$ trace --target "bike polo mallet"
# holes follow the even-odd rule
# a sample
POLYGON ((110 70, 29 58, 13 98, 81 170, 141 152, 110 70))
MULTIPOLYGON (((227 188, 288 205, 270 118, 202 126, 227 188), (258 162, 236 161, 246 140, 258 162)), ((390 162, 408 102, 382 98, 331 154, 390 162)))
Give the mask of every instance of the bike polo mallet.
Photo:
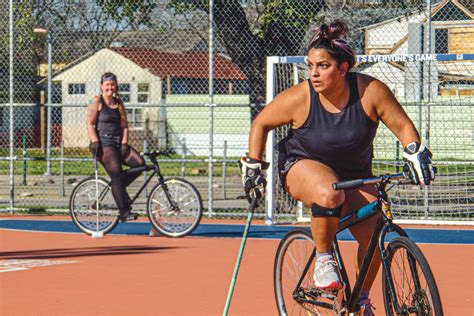
POLYGON ((223 315, 227 316, 231 301, 239 269, 242 257, 243 252, 246 242, 247 237, 251 223, 253 215, 254 210, 257 205, 257 197, 254 196, 251 201, 251 202, 247 218, 246 226, 245 227, 241 244, 236 263, 232 279, 227 298, 225 308, 223 315))
POLYGON ((98 175, 98 161, 97 150, 95 154, 94 154, 95 174, 96 197, 96 202, 95 200, 96 206, 96 231, 92 232, 92 238, 102 238, 103 236, 103 232, 99 230, 99 200, 98 175))

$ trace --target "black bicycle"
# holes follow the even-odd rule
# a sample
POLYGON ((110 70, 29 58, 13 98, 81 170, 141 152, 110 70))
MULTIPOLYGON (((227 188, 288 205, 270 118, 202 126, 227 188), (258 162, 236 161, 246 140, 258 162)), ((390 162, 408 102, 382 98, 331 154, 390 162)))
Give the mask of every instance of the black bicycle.
POLYGON ((339 182, 332 185, 335 190, 358 188, 366 184, 377 184, 377 200, 363 207, 356 212, 341 218, 338 233, 381 212, 370 242, 352 291, 339 249, 337 238, 334 239, 332 246, 333 253, 343 285, 342 290, 330 292, 318 290, 314 286, 313 276, 315 257, 315 246, 309 229, 296 229, 289 231, 279 244, 274 263, 274 289, 277 306, 280 315, 298 315, 302 314, 327 315, 356 315, 361 312, 357 303, 372 257, 378 248, 382 263, 382 288, 386 315, 444 315, 436 283, 428 263, 418 246, 410 239, 402 228, 394 224, 387 193, 394 185, 406 183, 404 175, 400 173, 365 179, 339 182), (385 246, 385 238, 390 231, 399 234, 385 246), (386 187, 389 183, 393 184, 387 190, 386 187))
MULTIPOLYGON (((134 196, 131 201, 132 205, 151 180, 156 174, 158 182, 152 189, 147 198, 146 211, 150 222, 157 231, 168 237, 182 237, 188 235, 199 225, 203 211, 202 198, 194 185, 184 179, 178 178, 164 178, 160 170, 157 157, 163 155, 170 156, 167 151, 154 151, 141 154, 149 158, 152 164, 134 168, 130 168, 124 171, 124 178, 129 173, 141 172, 154 170, 134 196)), ((75 187, 70 196, 70 214, 75 224, 85 233, 91 235, 97 232, 105 234, 114 229, 119 221, 119 213, 112 195, 110 182, 97 176, 84 179, 75 187)))

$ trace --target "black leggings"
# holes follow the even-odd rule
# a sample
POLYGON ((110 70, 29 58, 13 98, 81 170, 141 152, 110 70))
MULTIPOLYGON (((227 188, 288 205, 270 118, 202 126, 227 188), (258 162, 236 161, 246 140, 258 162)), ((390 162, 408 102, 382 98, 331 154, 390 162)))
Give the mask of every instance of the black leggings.
POLYGON ((123 177, 122 168, 123 164, 132 168, 146 165, 145 161, 134 148, 130 147, 130 153, 124 160, 121 156, 120 149, 114 146, 106 146, 102 148, 102 154, 100 158, 101 163, 110 177, 111 181, 112 194, 121 215, 122 214, 130 210, 130 206, 127 202, 131 200, 125 188, 132 183, 136 178, 140 176, 141 171, 134 173, 127 173, 127 177, 123 177))

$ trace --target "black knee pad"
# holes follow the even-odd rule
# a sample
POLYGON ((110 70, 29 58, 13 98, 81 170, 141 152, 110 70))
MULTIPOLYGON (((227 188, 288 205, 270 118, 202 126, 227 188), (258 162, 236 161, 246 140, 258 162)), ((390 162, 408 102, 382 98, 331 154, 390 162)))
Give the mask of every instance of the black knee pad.
POLYGON ((313 217, 335 217, 340 218, 343 205, 343 204, 340 205, 334 208, 328 208, 320 206, 315 203, 311 206, 311 212, 313 217))

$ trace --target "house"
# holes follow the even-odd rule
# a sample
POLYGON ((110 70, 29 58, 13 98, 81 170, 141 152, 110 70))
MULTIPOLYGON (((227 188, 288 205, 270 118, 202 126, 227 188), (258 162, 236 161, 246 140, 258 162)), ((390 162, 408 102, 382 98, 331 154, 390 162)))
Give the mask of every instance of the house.
MULTIPOLYGON (((86 114, 85 107, 89 100, 100 92, 100 76, 107 71, 111 71, 117 75, 119 82, 119 94, 126 105, 132 138, 138 143, 134 144, 141 149, 145 138, 149 147, 171 147, 175 145, 170 141, 183 138, 179 136, 170 137, 169 133, 173 130, 173 125, 178 124, 179 117, 167 119, 167 112, 173 111, 167 106, 167 98, 177 94, 182 98, 191 97, 208 93, 209 61, 209 56, 207 52, 199 51, 192 51, 181 53, 164 52, 149 48, 123 47, 104 48, 92 54, 86 55, 69 65, 53 76, 53 82, 61 85, 62 129, 62 135, 65 147, 86 147, 88 143, 88 137, 85 131, 86 114)), ((245 74, 227 57, 218 53, 214 57, 214 65, 215 95, 234 95, 242 94, 246 91, 245 74)), ((244 107, 235 119, 250 121, 249 109, 244 107)))
MULTIPOLYGON (((474 2, 470 0, 444 0, 432 6, 431 13, 431 52, 438 54, 465 54, 474 52, 474 2)), ((423 45, 426 45, 428 35, 426 13, 417 11, 405 16, 402 16, 364 27, 365 43, 365 55, 384 55, 388 54, 399 55, 424 53, 423 45)), ((381 78, 392 90, 398 98, 415 101, 421 99, 422 83, 421 79, 428 74, 423 72, 420 61, 404 62, 391 61, 380 63, 374 63, 363 66, 363 72, 377 77, 381 76, 388 76, 385 80, 381 78)), ((435 62, 431 63, 431 97, 454 95, 465 96, 474 95, 474 60, 460 62, 454 61, 435 62)), ((423 96, 426 97, 427 87, 425 87, 423 96)))
MULTIPOLYGON (((474 52, 474 2, 470 0, 442 0, 431 7, 430 35, 428 31, 426 12, 417 12, 364 27, 366 56, 358 56, 358 70, 381 80, 390 88, 402 104, 421 134, 429 144, 437 159, 462 160, 474 160, 474 134, 471 121, 465 117, 472 116, 472 107, 474 95, 474 60, 469 58, 474 52), (428 36, 431 40, 431 53, 452 55, 424 55, 428 36), (430 130, 427 137, 425 130, 428 121, 430 130), (426 104, 430 104, 429 118, 427 115, 426 104), (457 60, 459 57, 468 57, 463 60, 457 60)), ((393 138, 385 126, 380 127, 375 145, 378 159, 394 159, 393 148, 399 148, 393 138)))

